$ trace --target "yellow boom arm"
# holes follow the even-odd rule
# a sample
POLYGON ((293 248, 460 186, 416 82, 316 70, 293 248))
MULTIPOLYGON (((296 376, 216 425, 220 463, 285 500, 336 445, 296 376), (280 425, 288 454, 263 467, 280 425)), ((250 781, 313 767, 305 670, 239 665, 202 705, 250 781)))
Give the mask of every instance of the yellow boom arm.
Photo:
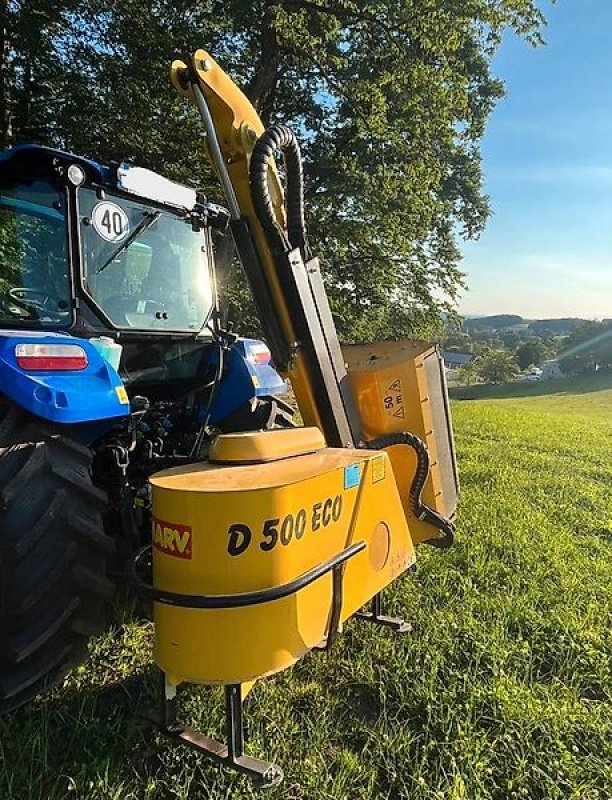
MULTIPOLYGON (((283 364, 278 365, 290 380, 305 424, 317 426, 325 432, 325 426, 321 416, 312 377, 293 325, 292 314, 279 281, 277 270, 265 233, 258 219, 253 203, 249 177, 250 158, 255 144, 264 131, 264 126, 251 102, 207 52, 201 49, 194 54, 191 65, 176 60, 171 66, 172 83, 182 95, 198 107, 206 127, 208 154, 223 186, 233 220, 246 219, 254 241, 272 303, 272 309, 280 325, 285 340, 292 348, 292 356, 283 364)), ((269 167, 268 184, 273 205, 279 224, 284 227, 285 220, 283 191, 274 164, 269 167)), ((336 442, 346 446, 350 442, 336 442)))

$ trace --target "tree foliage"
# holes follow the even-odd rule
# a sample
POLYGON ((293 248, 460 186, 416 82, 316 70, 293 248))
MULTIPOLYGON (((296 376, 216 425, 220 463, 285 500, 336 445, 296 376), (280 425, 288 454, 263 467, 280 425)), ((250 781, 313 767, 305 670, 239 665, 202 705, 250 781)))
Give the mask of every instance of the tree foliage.
POLYGON ((603 369, 612 369, 612 319, 601 322, 592 321, 584 323, 578 327, 574 331, 566 340, 564 344, 564 349, 560 356, 560 364, 563 371, 567 374, 576 374, 603 369))
POLYGON ((113 3, 61 0, 55 3, 5 1, 2 73, 2 144, 32 139, 108 160, 132 160, 183 181, 209 188, 216 199, 221 195, 201 157, 197 119, 168 86, 169 62, 205 45, 246 90, 265 121, 282 121, 294 127, 302 141, 306 164, 307 209, 312 238, 322 259, 334 310, 344 339, 400 336, 423 330, 451 306, 462 284, 457 236, 478 237, 490 210, 483 192, 479 146, 488 116, 504 89, 490 71, 490 61, 505 31, 511 30, 537 44, 543 19, 534 0, 471 0, 468 4, 443 0, 276 0, 207 0, 197 3, 180 0, 117 0, 113 3))
POLYGON ((503 383, 509 381, 516 373, 517 369, 517 365, 513 354, 507 351, 499 350, 490 350, 479 358, 478 363, 478 370, 481 377, 486 383, 503 383))
POLYGON ((544 342, 538 339, 527 341, 520 345, 516 351, 516 359, 520 369, 524 370, 531 366, 535 366, 539 367, 543 361, 547 359, 549 355, 549 350, 544 342))

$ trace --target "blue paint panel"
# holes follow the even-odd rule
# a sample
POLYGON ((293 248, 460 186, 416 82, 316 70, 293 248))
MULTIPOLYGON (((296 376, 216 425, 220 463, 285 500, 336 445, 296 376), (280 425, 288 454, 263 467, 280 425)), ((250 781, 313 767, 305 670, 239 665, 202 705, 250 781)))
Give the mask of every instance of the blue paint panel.
POLYGON ((256 364, 249 360, 251 352, 265 346, 260 340, 248 339, 240 339, 236 346, 244 358, 253 384, 255 388, 255 396, 261 396, 286 394, 288 390, 287 384, 270 364, 269 359, 264 363, 256 364), (256 381, 252 381, 255 377, 256 381))
POLYGON ((22 144, 0 152, 0 163, 4 161, 9 161, 19 156, 39 153, 50 158, 56 157, 62 160, 80 164, 93 172, 97 180, 103 183, 110 184, 111 171, 106 167, 88 158, 52 148, 34 144, 22 144))
POLYGON ((213 424, 221 420, 254 398, 263 396, 287 394, 288 389, 287 384, 269 363, 254 364, 250 359, 252 349, 262 347, 262 342, 250 339, 239 339, 226 356, 226 371, 222 382, 219 388, 211 418, 213 424))
POLYGON ((344 489, 347 490, 360 485, 361 473, 360 464, 353 464, 344 468, 344 489))
POLYGON ((118 374, 88 341, 65 334, 24 332, 2 330, 0 334, 0 390, 11 400, 36 416, 49 421, 65 424, 75 424, 123 417, 129 415, 129 403, 121 403, 117 389, 123 390, 123 384, 118 374), (15 346, 19 343, 40 344, 78 344, 87 352, 88 364, 84 370, 25 372, 17 363, 15 356, 15 346))

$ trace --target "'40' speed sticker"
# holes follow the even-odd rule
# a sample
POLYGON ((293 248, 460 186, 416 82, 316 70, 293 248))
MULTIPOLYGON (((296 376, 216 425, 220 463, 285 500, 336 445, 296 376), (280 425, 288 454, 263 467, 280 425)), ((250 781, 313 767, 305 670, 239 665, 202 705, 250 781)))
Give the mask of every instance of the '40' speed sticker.
POLYGON ((111 202, 105 201, 97 204, 93 210, 92 217, 92 223, 96 232, 100 237, 109 242, 120 242, 126 237, 129 231, 129 220, 127 215, 123 209, 118 205, 111 202))

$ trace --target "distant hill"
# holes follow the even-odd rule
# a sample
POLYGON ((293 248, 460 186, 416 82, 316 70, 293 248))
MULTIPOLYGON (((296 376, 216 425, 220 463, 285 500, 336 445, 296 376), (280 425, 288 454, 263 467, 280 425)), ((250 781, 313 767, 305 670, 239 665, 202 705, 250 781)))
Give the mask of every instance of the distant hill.
POLYGON ((568 335, 577 327, 586 321, 579 318, 559 318, 557 319, 544 319, 531 321, 528 327, 530 331, 539 336, 554 335, 568 335))
POLYGON ((587 321, 580 318, 526 319, 519 315, 509 314, 499 314, 465 319, 463 323, 464 330, 468 332, 484 331, 488 330, 495 331, 502 331, 510 328, 521 327, 526 328, 535 336, 569 335, 577 327, 587 321))
POLYGON ((520 315, 505 314, 486 316, 475 318, 465 319, 463 327, 467 330, 481 330, 487 328, 494 330, 499 330, 527 323, 520 315))

